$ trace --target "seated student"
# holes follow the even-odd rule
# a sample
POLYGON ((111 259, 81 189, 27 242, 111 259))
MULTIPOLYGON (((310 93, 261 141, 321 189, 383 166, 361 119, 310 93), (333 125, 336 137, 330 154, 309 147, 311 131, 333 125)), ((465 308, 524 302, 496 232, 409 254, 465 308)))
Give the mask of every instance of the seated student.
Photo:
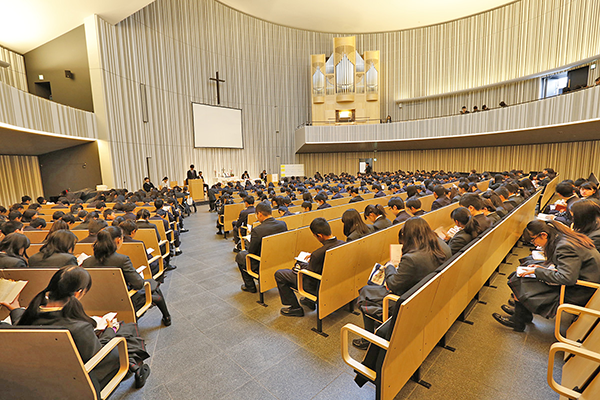
POLYGON ((0 232, 5 236, 10 235, 8 234, 16 232, 19 233, 23 233, 23 226, 24 226, 21 222, 17 221, 9 221, 2 223, 0 226, 0 232))
POLYGON ((498 213, 492 202, 489 198, 482 198, 482 200, 484 204, 484 208, 482 209, 484 214, 492 223, 492 225, 494 225, 501 220, 501 216, 498 213))
POLYGON ((233 231, 234 242, 237 246, 240 240, 239 235, 239 228, 247 226, 248 216, 251 214, 255 213, 255 209, 254 204, 255 200, 253 196, 248 195, 244 199, 244 204, 245 208, 240 212, 237 220, 232 223, 233 231))
POLYGON ((502 186, 494 190, 494 192, 500 199, 502 203, 502 208, 503 208, 508 212, 509 212, 514 209, 516 205, 515 205, 514 201, 508 201, 508 197, 510 197, 510 194, 506 187, 502 186))
POLYGON ((405 206, 404 202, 401 197, 392 197, 388 202, 388 206, 390 210, 395 217, 391 224, 395 224, 400 223, 405 221, 412 216, 405 211, 405 206))
POLYGON ((314 198, 315 201, 318 205, 317 210, 328 208, 333 206, 330 204, 326 202, 327 198, 326 198, 325 194, 319 193, 314 198))
POLYGON ((30 222, 33 220, 32 219, 36 218, 38 214, 36 210, 30 209, 28 209, 24 211, 22 215, 22 222, 30 222))
POLYGON ((279 216, 282 217, 294 215, 294 214, 290 212, 286 206, 280 206, 278 209, 279 216))
MULTIPOLYGON (((315 218, 310 225, 310 231, 323 246, 311 253, 309 262, 305 269, 314 272, 318 274, 322 274, 326 251, 345 243, 332 235, 331 227, 324 218, 315 218)), ((287 307, 281 308, 280 313, 285 316, 301 317, 304 316, 304 311, 292 289, 297 289, 297 285, 298 275, 296 271, 289 269, 283 269, 275 272, 275 278, 282 304, 287 307)), ((317 296, 320 282, 310 277, 304 277, 303 286, 306 291, 317 296)), ((315 303, 307 298, 300 301, 312 310, 316 308, 315 303)))
MULTIPOLYGON (((147 253, 145 243, 142 241, 134 239, 138 230, 138 226, 136 222, 131 220, 124 220, 118 225, 123 232, 123 243, 141 243, 149 261, 152 257, 153 259, 152 255, 147 253)), ((153 275, 158 273, 160 269, 159 263, 158 259, 149 265, 151 271, 153 275)), ((158 277, 156 281, 160 281, 158 277)))
POLYGON ((567 226, 570 226, 572 222, 571 217, 570 208, 573 203, 579 200, 575 193, 574 185, 568 181, 562 181, 556 187, 556 192, 560 198, 555 204, 549 205, 545 208, 544 213, 553 215, 555 220, 561 222, 567 226))
POLYGON ((418 198, 419 191, 417 187, 418 186, 412 185, 408 186, 406 186, 406 188, 407 200, 413 198, 418 198))
POLYGON ((386 213, 384 207, 380 204, 373 205, 371 204, 366 206, 363 215, 365 220, 368 220, 372 222, 374 231, 385 229, 392 225, 391 221, 386 217, 386 213))
POLYGON ((72 229, 75 230, 88 230, 90 224, 92 220, 96 220, 99 219, 100 215, 98 212, 94 211, 87 214, 83 222, 72 229))
POLYGON ((521 196, 519 192, 519 187, 517 184, 510 182, 506 182, 505 186, 509 193, 509 198, 508 196, 507 201, 509 201, 515 204, 515 207, 519 205, 524 202, 524 197, 521 196))
POLYGON ((15 232, 6 235, 0 243, 0 269, 28 268, 28 262, 26 256, 26 251, 30 245, 29 239, 21 233, 15 232))
POLYGON ((524 332, 526 324, 533 321, 533 314, 537 314, 547 318, 554 318, 558 307, 561 285, 566 285, 564 302, 584 307, 596 290, 574 284, 578 280, 600 283, 600 254, 591 239, 582 233, 576 232, 561 223, 533 220, 527 224, 523 234, 530 243, 537 247, 542 247, 546 261, 542 262, 538 265, 532 264, 524 267, 521 274, 512 276, 509 283, 515 297, 515 308, 505 305, 501 307, 509 316, 507 317, 497 313, 491 314, 499 323, 518 332, 524 332), (547 268, 552 263, 557 269, 547 268), (534 274, 535 278, 528 276, 534 274))
MULTIPOLYGON (((382 311, 383 297, 389 293, 400 296, 410 289, 417 283, 451 257, 451 251, 447 244, 435 234, 426 221, 418 217, 413 217, 406 221, 404 226, 399 232, 399 243, 403 245, 401 260, 397 267, 390 263, 385 266, 385 286, 367 285, 360 290, 358 305, 362 312, 365 330, 374 333, 376 326, 376 319, 382 319, 382 311), (379 298, 380 303, 378 307, 371 304, 379 298), (370 301, 368 308, 365 301, 368 297, 370 301)), ((361 338, 353 340, 353 345, 360 349, 367 349, 369 342, 361 338)))
POLYGON ((477 234, 471 221, 471 215, 468 209, 464 207, 458 207, 451 212, 451 217, 455 224, 459 229, 447 242, 451 250, 452 254, 455 254, 468 244, 477 234), (475 232, 475 236, 471 235, 475 232))
MULTIPOLYGON (((144 280, 133 266, 128 256, 117 253, 123 243, 123 235, 122 230, 118 227, 111 226, 106 228, 98 233, 97 241, 94 244, 94 255, 86 259, 81 266, 85 268, 104 267, 112 267, 121 269, 126 283, 129 289, 135 289, 139 291, 131 298, 134 308, 139 309, 145 302, 145 295, 144 290, 139 290, 144 287, 144 280)), ((165 326, 170 326, 172 322, 170 314, 167 308, 165 300, 157 282, 153 279, 149 279, 152 293, 152 303, 158 307, 162 314, 162 321, 165 326)))
POLYGON ((377 191, 374 196, 374 198, 384 197, 386 196, 385 192, 383 192, 381 185, 378 184, 373 186, 374 190, 378 190, 377 191))
POLYGON ((22 222, 23 215, 20 211, 16 210, 11 210, 8 214, 8 221, 13 221, 22 222))
POLYGON ((26 195, 25 195, 20 199, 22 200, 21 203, 23 206, 28 206, 30 203, 32 199, 30 196, 26 195))
POLYGON ((493 204, 494 210, 496 213, 500 218, 504 217, 508 213, 506 209, 503 208, 502 200, 500 198, 493 190, 487 190, 482 194, 482 198, 485 199, 489 199, 492 204, 493 204))
POLYGON ((90 222, 88 231, 89 235, 80 241, 80 243, 95 243, 96 241, 98 232, 107 227, 108 227, 108 223, 104 220, 100 219, 96 219, 98 220, 93 220, 90 222))
POLYGON ((346 236, 346 242, 358 239, 367 235, 375 231, 373 225, 367 225, 363 220, 357 210, 353 209, 347 209, 343 214, 341 219, 342 219, 344 235, 346 236))
POLYGON ((432 204, 431 211, 433 211, 451 204, 451 201, 446 194, 446 189, 441 185, 436 185, 433 191, 433 195, 435 199, 432 204))
POLYGON ((108 209, 108 208, 104 210, 102 214, 103 214, 103 219, 109 223, 115 219, 116 215, 113 209, 108 209))
POLYGON ((464 182, 463 182, 458 185, 458 191, 457 195, 453 198, 452 197, 452 202, 458 202, 463 195, 469 192, 469 184, 464 182))
MULTIPOLYGON (((91 277, 85 269, 75 266, 70 266, 59 269, 53 276, 46 289, 35 296, 26 309, 11 310, 11 320, 15 315, 16 325, 23 326, 55 326, 68 329, 83 362, 87 363, 108 341, 117 336, 134 338, 135 334, 124 331, 137 332, 137 328, 130 324, 119 326, 119 324, 113 325, 111 321, 106 329, 97 335, 94 330, 97 325, 96 321, 88 316, 79 302, 89 290, 92 284, 91 277), (131 325, 131 329, 124 326, 131 325)), ((89 373, 99 399, 101 388, 108 383, 120 368, 118 353, 113 350, 89 373)), ((137 345, 137 351, 132 347, 128 346, 129 364, 129 370, 135 374, 136 387, 141 388, 145 383, 150 372, 150 367, 142 362, 149 357, 141 338, 135 338, 135 343, 143 343, 137 345)))
POLYGON ((63 198, 62 201, 60 198, 57 202, 51 209, 68 209, 70 205, 69 201, 63 198))
POLYGON ((301 206, 302 208, 302 212, 308 212, 312 211, 312 203, 307 201, 304 201, 301 206))
POLYGON ((467 194, 461 197, 459 204, 463 207, 467 208, 471 214, 477 235, 476 236, 480 234, 492 226, 492 221, 486 217, 483 210, 484 206, 483 200, 477 194, 471 193, 472 194, 467 194))
POLYGON ((60 230, 50 234, 38 253, 32 255, 29 259, 29 264, 31 268, 60 267, 71 265, 78 266, 77 258, 73 254, 74 249, 77 242, 77 238, 75 234, 67 230, 60 230))
POLYGON ((3 222, 8 220, 8 214, 9 212, 5 207, 1 206, 0 207, 0 222, 3 222))
POLYGON ((313 203, 314 201, 312 194, 309 192, 307 191, 303 193, 302 197, 303 201, 313 203))
POLYGON ((574 231, 584 234, 592 240, 596 248, 600 251, 600 203, 594 199, 587 198, 574 202, 571 208, 571 213, 573 217, 573 225, 572 227, 574 231))
POLYGON ((411 198, 406 201, 406 208, 409 214, 413 216, 420 216, 426 213, 425 211, 421 209, 422 205, 421 201, 417 198, 411 198))
MULTIPOLYGON (((256 293, 257 291, 254 280, 246 271, 246 254, 261 255, 262 241, 263 237, 287 231, 287 224, 283 221, 277 220, 272 217, 272 210, 269 204, 261 202, 255 208, 257 219, 260 224, 252 230, 251 235, 250 243, 247 250, 242 251, 237 254, 236 259, 243 281, 241 288, 242 291, 256 293)), ((251 258, 251 269, 257 274, 259 270, 259 262, 251 258)))
POLYGON ((126 213, 122 216, 126 219, 135 220, 136 216, 134 213, 136 207, 135 203, 130 202, 123 205, 123 211, 126 213))
POLYGON ((46 221, 42 218, 36 218, 32 220, 28 226, 24 226, 23 231, 28 231, 43 230, 47 225, 46 221))
POLYGON ((350 203, 362 201, 364 200, 359 194, 359 190, 356 188, 354 187, 350 189, 350 196, 352 196, 352 197, 349 202, 350 203))
POLYGON ((68 224, 65 222, 61 220, 57 220, 59 221, 54 222, 48 233, 48 234, 45 239, 46 240, 53 232, 61 230, 70 230, 68 224))
POLYGON ((79 222, 84 221, 86 217, 89 213, 85 210, 81 210, 76 213, 78 214, 74 214, 76 218, 76 221, 79 222))
POLYGON ((598 191, 598 186, 594 183, 590 181, 587 181, 581 185, 579 189, 579 193, 580 193, 582 198, 589 199, 596 199, 600 200, 600 194, 598 191))
POLYGON ((65 222, 69 225, 69 229, 70 228, 74 227, 76 222, 77 222, 76 218, 73 214, 69 213, 67 213, 61 217, 61 220, 65 222))
POLYGON ((332 200, 335 199, 343 198, 343 196, 340 192, 340 191, 339 187, 335 186, 331 188, 333 192, 332 200))

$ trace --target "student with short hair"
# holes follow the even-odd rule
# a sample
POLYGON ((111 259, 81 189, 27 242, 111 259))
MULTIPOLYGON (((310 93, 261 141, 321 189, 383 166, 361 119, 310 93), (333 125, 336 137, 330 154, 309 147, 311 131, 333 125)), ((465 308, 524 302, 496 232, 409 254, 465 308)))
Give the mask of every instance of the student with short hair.
POLYGON ((314 198, 315 201, 318 205, 317 210, 333 207, 330 204, 326 202, 327 198, 325 195, 326 194, 318 193, 314 198))
POLYGON ((411 198, 406 201, 406 208, 409 214, 413 216, 420 216, 426 213, 425 211, 421 209, 422 205, 421 201, 417 198, 411 198))
POLYGON ((448 198, 446 190, 442 185, 436 185, 433 190, 433 195, 435 199, 432 204, 431 211, 433 211, 451 204, 451 200, 448 198))
POLYGON ((388 207, 395 218, 391 223, 394 224, 400 223, 405 221, 412 216, 406 212, 404 202, 401 197, 392 197, 388 202, 388 207))
POLYGON ((367 205, 364 211, 363 216, 365 220, 369 220, 373 225, 374 231, 385 229, 391 226, 392 222, 387 218, 386 213, 384 207, 380 204, 375 205, 371 204, 367 205))

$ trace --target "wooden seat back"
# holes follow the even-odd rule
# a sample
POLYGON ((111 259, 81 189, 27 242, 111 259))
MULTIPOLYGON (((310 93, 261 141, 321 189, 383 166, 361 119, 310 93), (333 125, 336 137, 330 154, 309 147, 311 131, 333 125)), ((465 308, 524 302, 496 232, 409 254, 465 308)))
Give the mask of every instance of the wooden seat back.
POLYGON ((559 183, 559 177, 558 175, 548 183, 545 188, 541 197, 539 211, 543 210, 545 206, 549 203, 552 197, 554 196, 557 184, 559 183))

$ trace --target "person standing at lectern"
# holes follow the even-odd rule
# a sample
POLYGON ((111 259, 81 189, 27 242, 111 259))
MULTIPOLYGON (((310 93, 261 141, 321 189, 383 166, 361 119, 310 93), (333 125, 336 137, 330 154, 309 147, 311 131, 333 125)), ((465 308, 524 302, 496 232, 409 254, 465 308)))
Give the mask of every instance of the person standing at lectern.
POLYGON ((189 185, 189 180, 194 179, 198 179, 198 175, 194 168, 195 168, 193 164, 191 166, 190 164, 190 169, 187 173, 186 185, 189 185))
POLYGON ((371 174, 372 172, 372 168, 368 162, 366 163, 365 174, 371 174))

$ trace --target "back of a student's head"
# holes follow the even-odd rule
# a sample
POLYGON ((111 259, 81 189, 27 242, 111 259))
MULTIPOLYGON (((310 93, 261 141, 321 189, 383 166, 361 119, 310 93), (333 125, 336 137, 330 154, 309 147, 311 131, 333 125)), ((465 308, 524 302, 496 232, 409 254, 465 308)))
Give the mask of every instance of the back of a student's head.
POLYGON ((494 191, 497 195, 502 197, 505 199, 507 199, 510 195, 509 191, 503 186, 496 188, 494 191))
POLYGON ((255 208, 255 212, 258 214, 262 214, 264 216, 268 216, 272 215, 272 209, 269 203, 263 202, 258 203, 255 208))
POLYGON ((134 233, 133 232, 137 231, 138 227, 135 221, 131 220, 125 220, 119 224, 119 226, 123 232, 124 235, 130 236, 134 233))
POLYGON ((472 207, 476 210, 479 211, 483 209, 483 202, 480 197, 476 194, 466 194, 461 197, 461 198, 459 202, 459 205, 467 208, 472 207))
POLYGON ((310 227, 311 232, 315 235, 321 235, 326 237, 331 236, 332 233, 331 228, 329 224, 326 219, 319 217, 317 218, 316 218, 311 222, 310 227))
POLYGON ((61 221, 62 220, 68 224, 73 224, 77 221, 76 220, 75 216, 70 213, 67 213, 61 217, 61 221))
POLYGON ((304 201, 301 206, 304 210, 312 211, 312 203, 307 201, 304 201))
POLYGON ((403 199, 399 197, 392 197, 388 202, 388 207, 392 208, 391 209, 395 207, 395 208, 399 210, 405 208, 405 205, 403 199))
POLYGON ((13 231, 14 232, 6 233, 4 238, 0 242, 0 251, 14 257, 22 257, 25 252, 30 245, 30 241, 24 234, 13 231))
POLYGON ((411 199, 408 199, 406 202, 406 208, 411 209, 417 209, 415 210, 421 209, 422 204, 420 200, 415 198, 411 199))
POLYGON ((93 246, 94 250, 94 256, 100 263, 104 263, 105 260, 112 255, 117 251, 117 244, 115 243, 115 239, 122 238, 122 232, 120 228, 116 226, 110 226, 98 232, 96 241, 93 246))
POLYGON ((13 210, 9 212, 8 216, 8 220, 11 221, 21 220, 23 218, 23 214, 19 211, 13 210))
POLYGON ((95 219, 97 220, 92 220, 89 225, 88 231, 90 235, 96 235, 103 229, 107 227, 108 227, 108 223, 105 220, 101 219, 95 219))
POLYGON ((35 218, 30 222, 30 226, 33 228, 38 229, 42 229, 46 227, 47 225, 46 221, 42 218, 41 218, 37 217, 39 218, 35 218))
POLYGON ((19 231, 22 229, 23 225, 21 222, 17 221, 7 221, 0 225, 0 232, 6 236, 14 232, 19 231))
POLYGON ((471 217, 471 215, 468 209, 464 207, 458 207, 451 212, 451 219, 459 223, 463 228, 468 223, 471 217))
POLYGON ((433 191, 438 198, 446 195, 446 189, 441 185, 436 185, 435 187, 434 185, 433 191))
POLYGON ((416 186, 415 185, 411 185, 406 187, 406 191, 407 197, 408 198, 415 196, 418 192, 418 190, 416 186))
POLYGON ((40 249, 40 253, 43 253, 43 258, 47 258, 56 253, 72 253, 76 244, 78 240, 75 234, 68 230, 58 230, 49 234, 47 238, 44 245, 40 249))
POLYGON ((25 222, 31 222, 32 219, 37 215, 37 211, 32 209, 28 209, 24 211, 22 215, 22 221, 25 222))
POLYGON ((574 192, 574 186, 571 182, 564 181, 557 184, 556 188, 556 192, 563 197, 569 197, 573 196, 574 192))
POLYGON ((146 219, 150 218, 150 212, 146 209, 141 209, 137 212, 136 217, 137 220, 143 219, 146 220, 146 219))
POLYGON ((325 202, 327 199, 325 194, 321 193, 318 193, 314 198, 315 201, 320 202, 320 201, 325 202))

